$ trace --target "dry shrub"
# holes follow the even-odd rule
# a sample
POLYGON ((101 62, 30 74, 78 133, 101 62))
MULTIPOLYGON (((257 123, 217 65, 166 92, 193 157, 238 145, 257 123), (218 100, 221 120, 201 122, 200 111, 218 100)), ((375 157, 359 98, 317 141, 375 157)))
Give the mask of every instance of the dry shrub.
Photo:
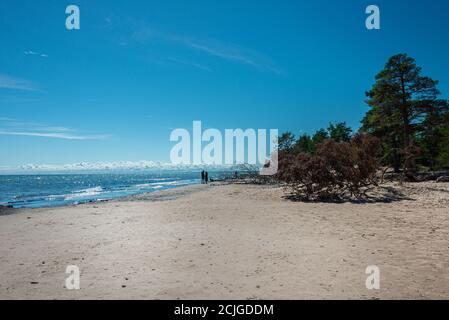
POLYGON ((348 142, 342 142, 338 143, 330 139, 318 145, 315 155, 303 153, 296 155, 283 151, 279 156, 279 170, 276 178, 286 183, 292 190, 295 196, 309 200, 332 200, 342 199, 345 195, 358 198, 363 196, 368 188, 377 184, 377 172, 379 165, 380 142, 377 138, 364 134, 357 134, 348 142))

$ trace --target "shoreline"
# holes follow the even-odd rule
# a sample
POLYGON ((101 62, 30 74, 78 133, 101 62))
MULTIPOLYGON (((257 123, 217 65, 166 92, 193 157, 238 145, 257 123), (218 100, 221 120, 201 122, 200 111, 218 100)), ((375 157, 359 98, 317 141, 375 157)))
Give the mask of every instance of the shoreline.
POLYGON ((207 190, 208 187, 215 187, 227 184, 223 181, 216 181, 206 185, 200 183, 181 186, 162 190, 158 190, 120 197, 112 199, 92 201, 88 201, 75 204, 69 204, 54 206, 50 206, 31 208, 16 208, 9 206, 0 205, 0 217, 31 212, 35 212, 61 208, 70 208, 98 206, 99 204, 108 203, 123 202, 144 201, 153 202, 174 200, 181 197, 186 196, 190 194, 207 190))
POLYGON ((407 184, 400 188, 408 198, 388 203, 305 203, 289 201, 282 187, 224 183, 181 187, 113 201, 55 208, 21 209, 19 213, 0 217, 0 299, 279 299, 448 299, 449 295, 449 220, 447 216, 449 185, 434 183, 407 184), (67 265, 78 265, 81 273, 81 290, 67 290, 65 286, 67 265), (380 290, 368 290, 365 286, 367 266, 377 265, 381 273, 380 290))
POLYGON ((70 203, 59 205, 37 207, 33 208, 29 207, 21 207, 15 208, 11 205, 0 205, 0 216, 6 215, 15 214, 23 210, 31 210, 48 209, 55 208, 74 207, 92 204, 96 204, 109 202, 120 201, 130 201, 138 199, 142 200, 151 201, 160 201, 165 198, 170 199, 174 199, 177 197, 196 191, 197 189, 201 189, 202 184, 198 183, 174 187, 161 190, 147 191, 141 193, 137 193, 133 195, 126 195, 110 199, 100 199, 94 200, 82 201, 78 203, 70 203))

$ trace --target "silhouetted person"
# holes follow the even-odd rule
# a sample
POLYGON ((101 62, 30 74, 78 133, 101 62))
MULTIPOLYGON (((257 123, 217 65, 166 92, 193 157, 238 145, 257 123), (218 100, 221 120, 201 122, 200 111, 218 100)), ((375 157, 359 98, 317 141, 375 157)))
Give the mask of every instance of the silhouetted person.
POLYGON ((208 172, 205 172, 205 183, 208 184, 209 179, 208 172))
POLYGON ((204 183, 205 181, 205 173, 204 169, 201 173, 201 183, 204 183))

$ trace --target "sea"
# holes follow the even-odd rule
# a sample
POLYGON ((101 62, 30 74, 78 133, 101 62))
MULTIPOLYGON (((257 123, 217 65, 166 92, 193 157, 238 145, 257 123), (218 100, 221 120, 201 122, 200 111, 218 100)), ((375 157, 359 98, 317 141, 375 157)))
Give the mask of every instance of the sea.
MULTIPOLYGON (((201 173, 197 172, 161 171, 163 172, 113 173, 65 174, 41 174, 19 175, 0 175, 0 205, 16 208, 33 208, 52 207, 110 200, 134 195, 201 183, 201 173)), ((231 174, 227 172, 210 172, 210 178, 215 180, 222 179, 231 174)))

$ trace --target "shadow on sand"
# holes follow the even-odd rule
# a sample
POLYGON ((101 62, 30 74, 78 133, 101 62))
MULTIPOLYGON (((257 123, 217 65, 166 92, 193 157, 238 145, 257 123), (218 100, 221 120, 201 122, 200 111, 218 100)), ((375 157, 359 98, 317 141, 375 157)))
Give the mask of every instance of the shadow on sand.
POLYGON ((389 186, 379 186, 374 190, 360 198, 356 198, 348 196, 339 196, 322 198, 310 199, 302 195, 293 194, 293 193, 284 196, 285 199, 295 202, 322 203, 351 203, 358 204, 381 203, 390 203, 394 202, 407 200, 414 201, 414 199, 409 197, 401 191, 396 188, 389 186))

